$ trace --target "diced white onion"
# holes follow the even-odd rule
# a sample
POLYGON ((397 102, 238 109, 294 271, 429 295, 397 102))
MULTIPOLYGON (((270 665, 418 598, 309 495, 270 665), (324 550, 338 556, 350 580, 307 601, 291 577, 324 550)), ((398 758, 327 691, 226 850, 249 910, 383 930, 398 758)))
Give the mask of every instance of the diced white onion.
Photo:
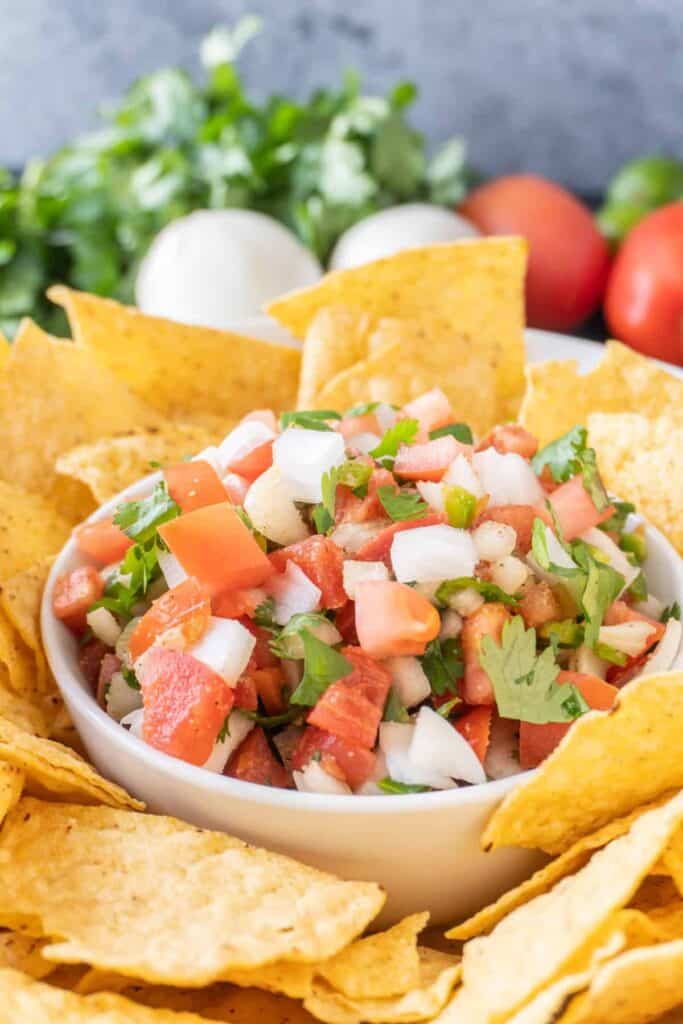
POLYGON ((436 512, 442 514, 445 509, 444 493, 442 484, 433 482, 418 481, 416 485, 418 491, 425 502, 436 512))
POLYGON ((448 468, 443 478, 442 482, 446 484, 455 485, 461 487, 478 499, 484 496, 485 490, 469 459, 461 452, 453 461, 448 468))
POLYGON ((653 594, 649 594, 645 600, 634 605, 636 611, 653 619, 659 620, 665 608, 665 604, 653 594))
POLYGON ((630 563, 626 555, 610 537, 603 531, 593 526, 580 535, 580 539, 599 550, 607 557, 609 566, 624 577, 625 582, 620 594, 630 586, 639 575, 640 569, 630 563))
POLYGON ((127 624, 120 634, 115 647, 115 653, 123 665, 128 668, 132 668, 132 661, 129 649, 129 640, 139 621, 139 617, 133 617, 127 624))
MULTIPOLYGON (((334 646, 342 641, 342 637, 335 625, 327 619, 322 620, 307 627, 308 631, 319 640, 329 646, 334 646)), ((284 672, 292 666, 296 660, 303 659, 305 654, 303 639, 299 633, 293 633, 282 642, 286 645, 287 656, 282 662, 282 668, 284 672)), ((296 677, 293 681, 293 690, 300 680, 299 667, 295 665, 296 677)))
POLYGON ((480 785, 487 780, 481 763, 470 744, 453 726, 449 721, 427 706, 423 706, 418 713, 409 752, 410 760, 420 767, 454 779, 480 785))
POLYGON ((496 780, 520 774, 520 767, 518 751, 519 747, 519 725, 516 721, 494 716, 491 726, 490 741, 484 763, 484 770, 487 777, 496 780))
POLYGON ((575 651, 575 670, 581 673, 596 675, 600 678, 605 679, 607 670, 609 663, 598 657, 592 649, 586 645, 582 645, 575 651))
POLYGON ((416 726, 409 723, 382 722, 379 731, 379 746, 386 759, 387 774, 394 780, 408 785, 423 785, 433 789, 443 790, 456 788, 457 784, 451 778, 434 770, 416 764, 410 757, 410 749, 416 726))
POLYGON ((377 435, 371 432, 361 432, 351 437, 346 443, 346 447, 355 449, 366 455, 379 445, 381 438, 377 435))
POLYGON ((489 502, 490 506, 512 504, 535 505, 542 503, 544 496, 543 490, 529 463, 517 453, 500 453, 491 447, 481 452, 475 453, 472 460, 485 492, 489 494, 489 502))
POLYGON ((324 770, 318 762, 311 760, 302 771, 293 771, 293 777, 297 790, 310 793, 322 793, 328 795, 351 795, 352 791, 348 785, 335 778, 324 770))
POLYGON ((477 561, 477 555, 469 532, 445 525, 433 525, 399 532, 394 537, 391 549, 392 568, 396 577, 400 582, 423 581, 427 582, 472 575, 477 561))
POLYGON ((359 787, 354 791, 356 795, 373 796, 387 795, 381 790, 377 783, 388 776, 388 769, 385 756, 382 750, 378 748, 376 752, 375 765, 371 776, 359 787))
POLYGON ((87 613, 86 618, 87 623, 95 637, 107 646, 114 648, 122 632, 121 627, 112 613, 107 609, 101 607, 87 613))
POLYGON ((142 700, 141 691, 129 686, 121 672, 117 671, 113 673, 110 681, 106 689, 105 700, 107 713, 118 722, 132 712, 142 707, 142 700))
POLYGON ((279 469, 273 465, 257 478, 248 490, 244 503, 244 508, 256 529, 270 540, 285 546, 305 539, 310 533, 295 503, 292 488, 289 482, 285 481, 279 469))
POLYGON ((513 553, 517 542, 516 530, 507 524, 491 520, 481 523, 472 533, 472 537, 479 560, 492 562, 497 561, 513 553))
POLYGON ((512 555, 508 555, 492 564, 491 569, 491 579, 493 583, 509 594, 514 594, 518 592, 527 580, 530 572, 526 564, 518 558, 512 555))
POLYGON ((318 607, 321 595, 321 591, 297 565, 290 559, 284 573, 271 576, 266 584, 267 591, 275 600, 275 606, 273 614, 274 621, 280 625, 285 625, 294 614, 314 612, 318 607))
POLYGON ((334 529, 330 536, 336 545, 348 554, 352 555, 357 553, 363 545, 377 536, 386 525, 384 521, 369 521, 360 523, 348 522, 342 523, 334 529))
POLYGON ((443 613, 441 617, 441 625, 439 635, 440 640, 453 639, 459 636, 462 630, 463 621, 461 615, 453 609, 447 608, 443 613))
POLYGON ((252 633, 236 620, 215 617, 211 617, 209 626, 199 641, 190 647, 187 652, 224 678, 233 687, 248 665, 256 641, 252 633))
POLYGON ((402 705, 407 708, 411 708, 425 700, 431 694, 431 686, 419 660, 415 657, 409 656, 396 656, 386 659, 384 663, 391 674, 393 688, 402 705))
POLYGON ((397 418, 396 410, 389 404, 381 401, 373 411, 382 432, 385 432, 395 425, 397 418))
POLYGON ((213 468, 219 477, 222 477, 225 472, 225 470, 218 446, 209 446, 194 456, 191 461, 205 461, 213 468))
POLYGON ((144 708, 140 708, 129 713, 120 720, 120 724, 128 729, 130 734, 143 741, 144 708))
MULTIPOLYGON (((547 525, 543 523, 543 530, 550 563, 562 568, 577 569, 576 564, 564 548, 554 533, 547 525)), ((527 564, 531 567, 536 575, 541 579, 552 584, 557 582, 557 577, 553 574, 542 569, 530 552, 526 557, 527 564)))
POLYGON ((211 754, 202 767, 221 775, 231 755, 240 745, 252 729, 255 723, 248 718, 239 711, 233 711, 228 717, 228 733, 223 741, 216 741, 211 754))
POLYGON ((485 602, 483 597, 477 590, 472 587, 467 587, 449 597, 448 602, 449 608, 464 618, 474 614, 485 602))
POLYGON ((367 562, 348 559, 343 562, 343 588, 350 599, 355 599, 357 583, 369 580, 389 580, 389 572, 384 562, 367 562))
POLYGON ((628 621, 616 625, 608 626, 602 626, 599 631, 599 641, 630 657, 634 657, 644 652, 647 647, 649 639, 655 628, 647 622, 637 621, 628 621))
POLYGON ((218 448, 220 462, 222 469, 220 476, 224 475, 231 463, 243 458, 277 436, 273 430, 264 423, 255 420, 240 423, 227 435, 218 448))
POLYGON ((158 562, 165 581, 169 589, 173 588, 183 582, 188 578, 187 574, 175 556, 169 551, 159 551, 158 556, 158 562))
POLYGON ((666 671, 671 668, 679 652, 683 630, 682 624, 679 620, 672 618, 667 621, 665 631, 659 643, 644 665, 639 675, 658 673, 666 671))
POLYGON ((290 427, 281 434, 273 445, 273 460, 275 465, 290 484, 293 498, 298 501, 317 504, 322 498, 321 483, 323 475, 344 462, 345 456, 345 443, 342 435, 334 431, 320 431, 290 427))

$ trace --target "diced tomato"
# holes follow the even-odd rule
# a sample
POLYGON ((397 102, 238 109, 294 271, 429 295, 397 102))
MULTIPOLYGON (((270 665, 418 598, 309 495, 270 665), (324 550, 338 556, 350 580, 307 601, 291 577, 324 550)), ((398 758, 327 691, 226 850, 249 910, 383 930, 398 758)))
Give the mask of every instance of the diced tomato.
POLYGON ((106 695, 107 688, 115 672, 119 671, 121 664, 121 660, 113 653, 107 652, 103 656, 99 672, 97 684, 97 702, 101 707, 105 707, 106 695))
POLYGON ((152 647, 137 671, 144 704, 143 739, 157 749, 195 765, 202 765, 211 754, 217 736, 234 703, 234 691, 221 676, 188 653, 160 647, 152 647))
POLYGON ((257 625, 247 617, 241 617, 239 620, 242 625, 250 631, 255 638, 256 643, 249 662, 246 671, 250 673, 257 669, 270 667, 279 664, 277 657, 271 651, 270 646, 271 634, 265 629, 257 625))
POLYGON ((343 606, 336 611, 334 623, 345 643, 353 645, 358 645, 358 640, 355 623, 355 603, 350 600, 343 606))
POLYGON ((166 468, 164 474, 170 495, 176 502, 184 513, 190 512, 196 509, 226 501, 227 493, 214 467, 202 459, 177 463, 166 468))
POLYGON ((522 596, 517 609, 522 616, 527 627, 537 628, 545 623, 555 621, 562 617, 562 611, 560 602, 550 586, 546 581, 538 581, 527 585, 522 596))
POLYGON ((661 640, 666 629, 665 625, 635 610, 622 600, 617 600, 607 610, 604 617, 604 625, 611 626, 633 621, 645 622, 653 628, 647 639, 646 646, 639 656, 647 652, 661 640))
POLYGON ((373 705, 383 711, 391 684, 391 674, 386 668, 358 646, 346 646, 341 649, 342 655, 353 664, 353 671, 343 679, 347 686, 359 689, 373 705))
POLYGON ((211 604, 208 591, 197 579, 190 577, 171 589, 155 601, 133 629, 129 639, 129 652, 134 662, 153 645, 157 644, 178 650, 184 650, 198 641, 208 628, 211 614, 211 604))
POLYGON ((101 663, 104 657, 110 649, 101 641, 94 639, 87 643, 80 649, 79 656, 79 666, 82 673, 87 682, 91 687, 95 688, 98 681, 101 663))
POLYGON ((233 504, 238 505, 243 505, 245 499, 250 486, 250 481, 234 473, 230 473, 225 476, 222 482, 228 497, 233 504))
POLYGON ((590 495, 584 486, 582 475, 577 475, 553 491, 548 498, 561 527, 565 540, 570 540, 574 539, 587 530, 602 523, 614 513, 614 509, 611 505, 602 512, 598 511, 590 495))
POLYGON ((255 683, 251 675, 244 674, 237 682, 234 688, 234 708, 250 711, 256 711, 258 707, 258 694, 255 683))
POLYGON ((453 722, 456 729, 469 743, 479 759, 483 763, 485 759, 489 744, 493 709, 491 705, 482 705, 470 709, 453 722))
POLYGON ((441 481, 447 470, 457 455, 471 453, 472 447, 458 441, 450 434, 422 444, 401 445, 394 463, 394 471, 396 475, 409 480, 432 481, 437 482, 441 481))
POLYGON ((353 744, 372 749, 375 744, 384 706, 391 682, 390 672, 356 648, 345 648, 342 653, 352 661, 354 668, 350 674, 330 685, 320 698, 308 717, 310 724, 342 738, 353 744))
POLYGON ((213 614, 217 617, 233 619, 245 616, 253 616, 256 609, 264 600, 264 592, 259 589, 248 589, 227 591, 214 597, 211 603, 213 614))
POLYGON ((269 409, 254 410, 244 416, 239 423, 254 422, 259 422, 275 432, 279 432, 279 426, 277 417, 273 410, 269 409))
POLYGON ((336 777, 341 774, 343 780, 353 789, 360 787, 373 775, 376 762, 376 755, 366 748, 349 742, 335 735, 309 725, 302 734, 293 752, 292 763, 294 770, 302 771, 315 755, 320 755, 321 767, 336 777))
MULTIPOLYGON (((553 751, 569 730, 573 723, 552 723, 540 724, 520 722, 520 765, 523 770, 536 767, 553 751)), ((595 676, 583 673, 561 671, 556 682, 560 684, 572 684, 576 686, 591 709, 608 710, 612 707, 618 691, 616 687, 595 676)))
POLYGON ((288 788, 290 784, 288 773, 272 752, 266 736, 262 728, 254 727, 230 758, 224 771, 224 775, 248 782, 282 788, 288 788))
POLYGON ((395 581, 364 581, 356 585, 355 614, 356 630, 362 650, 376 658, 404 655, 422 655, 427 644, 439 634, 440 620, 438 612, 424 596, 411 587, 395 581))
POLYGON ((504 424, 493 428, 490 432, 477 446, 477 451, 481 451, 489 447, 493 447, 502 454, 513 453, 521 455, 524 459, 531 459, 538 449, 538 440, 524 428, 517 424, 504 424))
POLYGON ((390 568, 390 552, 394 537, 398 532, 419 527, 434 525, 444 522, 444 517, 436 513, 431 513, 420 519, 399 521, 388 526, 374 537, 361 546, 354 556, 356 560, 365 561, 382 561, 390 568))
POLYGON ((92 605, 102 596, 104 589, 104 582, 95 568, 91 566, 82 566, 58 578, 53 591, 53 611, 56 617, 63 621, 67 627, 77 634, 86 630, 86 615, 92 605))
POLYGON ((273 456, 273 440, 269 440, 253 449, 245 455, 238 459, 234 459, 228 464, 227 468, 230 472, 238 475, 251 482, 272 466, 273 456))
POLYGON ((278 665, 254 670, 251 674, 257 693, 263 704, 267 714, 273 716, 281 714, 285 709, 283 690, 285 682, 282 670, 278 665))
POLYGON ((464 620, 461 636, 464 663, 464 676, 460 684, 460 695, 466 703, 476 705, 494 705, 495 699, 492 684, 487 674, 480 664, 479 655, 484 637, 489 636, 499 645, 501 641, 503 627, 510 618, 510 613, 504 605, 492 602, 484 604, 472 615, 464 620))
POLYGON ((273 570, 267 557, 229 501, 194 510, 168 522, 159 527, 159 533, 188 575, 194 576, 208 588, 212 597, 228 590, 256 587, 263 583, 273 570))
POLYGON ((368 413, 363 415, 350 417, 343 419, 338 423, 337 428, 342 435, 347 445, 356 436, 363 433, 371 433, 381 437, 382 431, 379 425, 377 418, 374 413, 368 413))
POLYGON ((448 398, 440 388, 434 388, 403 406, 403 411, 407 417, 418 421, 420 433, 426 437, 431 431, 447 425, 454 421, 454 414, 448 398))
POLYGON ((638 656, 629 658, 624 666, 614 665, 610 665, 606 673, 607 682, 620 689, 642 672, 650 656, 647 652, 638 656))
POLYGON ((523 554, 527 554, 531 548, 533 525, 535 519, 540 518, 549 525, 553 525, 546 509, 539 509, 529 505, 501 505, 486 508, 477 518, 476 525, 489 521, 501 523, 511 526, 516 532, 517 536, 516 550, 523 554))
POLYGON ((114 523, 111 516, 96 522, 81 524, 74 532, 74 536, 78 549, 85 555, 102 565, 107 565, 120 561, 124 556, 127 550, 133 545, 133 541, 114 523))
POLYGON ((284 572, 289 561, 293 561, 321 591, 321 607, 325 609, 333 609, 341 607, 346 603, 347 597, 343 585, 343 552, 330 538, 320 535, 313 535, 305 540, 276 551, 270 555, 271 564, 279 572, 284 572))
POLYGON ((337 524, 344 522, 366 522, 378 519, 386 518, 386 513, 378 495, 379 488, 390 487, 397 493, 399 488, 391 472, 383 468, 377 468, 373 472, 368 484, 367 496, 361 498, 354 494, 352 489, 341 484, 336 488, 335 520, 337 524))

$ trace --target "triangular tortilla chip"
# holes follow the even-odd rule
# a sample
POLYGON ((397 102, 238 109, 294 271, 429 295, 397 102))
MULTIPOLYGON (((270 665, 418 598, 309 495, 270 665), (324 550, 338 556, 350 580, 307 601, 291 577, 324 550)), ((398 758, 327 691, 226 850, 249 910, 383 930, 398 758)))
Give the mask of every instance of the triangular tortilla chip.
POLYGON ((7 580, 45 558, 56 553, 69 537, 71 526, 67 519, 61 516, 53 504, 36 494, 30 493, 0 480, 0 582, 7 580))
POLYGON ((368 333, 371 323, 369 316, 338 306, 321 308, 311 323, 304 342, 297 403, 299 409, 315 408, 317 397, 326 385, 339 373, 364 359, 368 354, 368 333))

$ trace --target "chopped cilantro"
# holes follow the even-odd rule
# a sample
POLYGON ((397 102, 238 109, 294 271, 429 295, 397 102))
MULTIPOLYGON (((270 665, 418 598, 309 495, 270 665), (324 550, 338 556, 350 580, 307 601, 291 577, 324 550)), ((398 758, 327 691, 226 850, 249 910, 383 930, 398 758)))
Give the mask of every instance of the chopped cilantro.
POLYGON ((585 575, 585 581, 580 598, 581 608, 585 617, 584 638, 587 645, 594 648, 598 641, 599 630, 607 610, 624 588, 624 577, 610 566, 594 558, 586 544, 576 540, 572 545, 572 554, 580 569, 585 575))
POLYGON ((628 588, 627 594, 637 603, 647 600, 648 596, 648 591, 647 582, 644 573, 641 571, 628 588))
POLYGON ((419 658, 423 669, 429 681, 433 693, 438 696, 442 696, 447 693, 455 693, 458 681, 464 673, 464 667, 458 638, 451 638, 441 641, 437 638, 428 644, 424 655, 419 658))
POLYGON ((394 688, 390 687, 383 713, 382 721, 405 723, 409 722, 409 716, 406 709, 400 700, 394 688))
POLYGON ((274 729, 295 722, 305 713, 303 709, 299 708, 291 708, 281 714, 272 716, 263 715, 256 711, 248 711, 240 708, 240 713, 255 723, 255 724, 267 729, 274 729))
POLYGON ((323 504, 318 504, 313 508, 312 517, 317 534, 326 534, 331 530, 334 525, 334 520, 323 504))
POLYGON ((273 614, 275 607, 275 601, 273 597, 269 596, 264 599, 256 608, 254 612, 253 619, 254 623, 258 626, 269 629, 274 628, 273 614))
POLYGON ((154 537, 158 526, 181 515, 180 506, 170 497, 165 479, 161 480, 155 486, 151 494, 141 500, 123 503, 117 507, 114 517, 114 523, 118 526, 131 538, 142 544, 154 537))
POLYGON ((266 537, 258 531, 256 529, 250 517, 246 511, 242 506, 235 506, 234 511, 243 523, 252 534, 254 539, 264 552, 266 552, 268 543, 266 537))
POLYGON ((411 444, 417 434, 419 427, 418 420, 408 418, 397 422, 386 431, 378 445, 369 453, 372 458, 391 468, 401 445, 406 444, 411 444))
POLYGON ((631 514, 635 513, 636 509, 635 505, 629 502, 625 502, 614 499, 611 503, 615 511, 608 519, 601 523, 599 528, 606 532, 616 532, 620 534, 623 532, 627 518, 631 514))
POLYGON ((422 517, 428 511, 428 506, 420 497, 419 493, 415 491, 403 490, 398 492, 390 485, 379 487, 377 493, 382 506, 393 521, 403 521, 422 517))
POLYGON ((436 710, 438 714, 445 718, 449 716, 451 711, 457 706, 463 703, 462 699, 457 696, 439 706, 436 710))
POLYGON ((322 475, 321 484, 322 503, 315 508, 313 512, 314 522, 319 533, 326 533, 334 526, 336 503, 336 490, 338 485, 344 485, 355 490, 366 488, 373 471, 373 465, 354 460, 346 460, 341 466, 335 467, 322 475))
POLYGON ((132 689, 139 691, 142 689, 134 671, 126 666, 122 666, 120 671, 127 685, 132 689))
POLYGON ((579 463, 583 478, 583 484, 584 488, 591 498, 598 512, 602 512, 609 508, 610 500, 598 470, 595 450, 591 448, 585 448, 580 454, 579 463))
POLYGON ((323 431, 329 431, 332 429, 327 422, 329 420, 341 420, 340 414, 333 410, 307 410, 305 411, 292 411, 282 413, 280 417, 280 426, 283 431, 291 426, 312 430, 323 431))
POLYGON ((664 609, 660 617, 660 623, 666 624, 671 619, 681 620, 681 608, 679 602, 676 601, 672 604, 664 608, 664 609))
POLYGON ((456 594, 466 589, 473 589, 478 593, 488 602, 499 602, 511 606, 517 606, 519 599, 513 595, 509 594, 493 583, 472 577, 462 577, 444 581, 436 591, 436 600, 442 605, 448 605, 450 598, 456 594))
POLYGON ((377 783, 378 787, 386 794, 390 795, 413 794, 426 792, 429 788, 423 785, 406 784, 393 779, 389 777, 386 777, 377 783))
POLYGON ((148 540, 134 545, 128 549, 119 569, 107 582, 103 596, 91 608, 103 607, 125 620, 131 617, 133 608, 146 594, 150 585, 160 577, 161 571, 158 562, 159 551, 167 550, 161 539, 155 533, 148 540))
POLYGON ((225 718, 222 726, 217 735, 216 740, 217 743, 224 743, 228 739, 230 735, 229 722, 230 712, 225 718))
POLYGON ((371 402, 361 403, 344 412, 344 419, 349 419, 366 415, 375 411, 381 403, 378 401, 369 401, 371 402))
POLYGON ((303 647, 301 636, 303 630, 329 625, 329 620, 321 613, 311 612, 313 613, 300 613, 294 614, 271 642, 270 646, 273 653, 281 658, 298 660, 303 657, 303 647))
POLYGON ((558 685, 557 678, 560 670, 551 647, 547 647, 540 655, 536 654, 536 634, 533 628, 525 629, 524 622, 519 615, 504 624, 500 646, 489 635, 483 638, 479 661, 493 684, 498 712, 502 717, 540 724, 571 721, 589 709, 579 690, 572 684, 558 685))
POLYGON ((555 482, 565 482, 579 471, 577 463, 579 454, 586 449, 587 437, 587 431, 585 427, 576 425, 568 432, 547 445, 538 451, 531 460, 532 468, 539 477, 547 466, 555 482))
POLYGON ((446 436, 452 436, 457 440, 465 444, 473 444, 473 436, 471 430, 466 423, 456 422, 433 430, 429 432, 429 439, 434 440, 446 436))
POLYGON ((290 704, 314 706, 330 684, 353 672, 353 666, 349 661, 333 648, 319 640, 307 629, 302 629, 300 633, 304 649, 304 674, 298 686, 290 697, 290 704))

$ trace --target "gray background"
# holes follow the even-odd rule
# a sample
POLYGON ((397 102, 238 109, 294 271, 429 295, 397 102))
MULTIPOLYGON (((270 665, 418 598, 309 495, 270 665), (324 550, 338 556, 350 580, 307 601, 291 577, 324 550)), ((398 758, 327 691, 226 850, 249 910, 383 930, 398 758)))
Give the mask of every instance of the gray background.
POLYGON ((649 150, 683 155, 683 0, 0 0, 0 163, 17 167, 33 154, 47 152, 93 124, 96 105, 116 97, 133 77, 169 63, 197 69, 197 42, 212 25, 250 11, 264 15, 266 30, 249 48, 241 64, 250 85, 258 94, 275 88, 303 95, 316 84, 336 82, 342 68, 353 64, 363 72, 369 89, 384 89, 398 78, 413 77, 421 86, 415 121, 433 141, 460 132, 469 140, 471 159, 486 173, 532 168, 589 193, 600 189, 621 161, 649 150))

